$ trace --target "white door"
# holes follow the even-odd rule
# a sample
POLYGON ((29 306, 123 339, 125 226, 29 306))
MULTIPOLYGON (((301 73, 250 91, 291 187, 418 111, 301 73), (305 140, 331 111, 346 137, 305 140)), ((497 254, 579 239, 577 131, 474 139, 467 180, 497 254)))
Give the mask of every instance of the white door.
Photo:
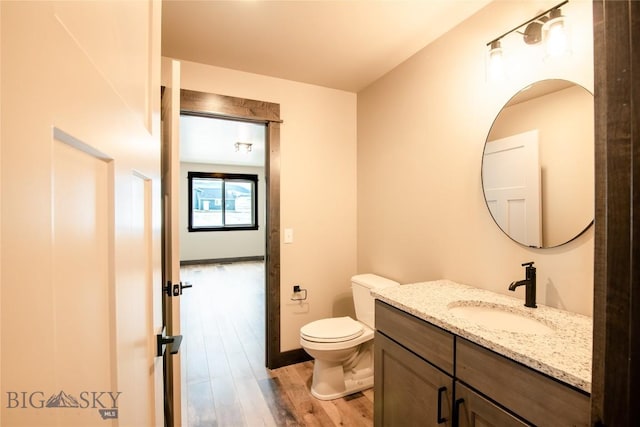
MULTIPOLYGON (((180 295, 182 291, 180 275, 179 232, 179 205, 180 181, 179 136, 180 92, 180 65, 178 61, 172 60, 168 75, 165 80, 171 82, 165 88, 162 98, 162 168, 164 225, 164 284, 169 287, 169 292, 164 293, 164 309, 163 316, 168 336, 180 336, 180 295)), ((181 357, 180 352, 173 354, 166 350, 164 357, 165 371, 165 411, 169 427, 178 427, 182 425, 181 400, 181 357)))
POLYGON ((497 225, 513 239, 528 246, 537 247, 542 247, 540 170, 538 144, 538 130, 533 130, 486 143, 482 169, 482 179, 486 202, 497 225))
POLYGON ((162 359, 156 357, 156 334, 161 329, 160 182, 159 109, 159 70, 159 3, 138 1, 102 2, 1 2, 1 105, 1 227, 0 349, 1 425, 12 426, 159 426, 163 424, 161 384, 162 359))

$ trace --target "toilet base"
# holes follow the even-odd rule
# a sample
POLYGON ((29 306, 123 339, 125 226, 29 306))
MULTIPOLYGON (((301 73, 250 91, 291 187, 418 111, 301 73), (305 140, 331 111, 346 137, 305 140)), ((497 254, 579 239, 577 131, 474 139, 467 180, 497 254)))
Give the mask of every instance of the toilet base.
POLYGON ((312 395, 321 400, 332 400, 373 387, 373 366, 371 356, 371 348, 369 344, 365 353, 360 355, 359 359, 361 363, 355 365, 345 366, 341 363, 318 359, 314 360, 314 369, 311 390, 312 395))
POLYGON ((340 398, 345 396, 351 394, 368 389, 373 387, 374 380, 373 375, 366 378, 354 380, 346 380, 344 383, 346 388, 342 391, 328 394, 323 394, 316 391, 312 385, 311 389, 311 394, 318 399, 323 400, 332 400, 340 398))

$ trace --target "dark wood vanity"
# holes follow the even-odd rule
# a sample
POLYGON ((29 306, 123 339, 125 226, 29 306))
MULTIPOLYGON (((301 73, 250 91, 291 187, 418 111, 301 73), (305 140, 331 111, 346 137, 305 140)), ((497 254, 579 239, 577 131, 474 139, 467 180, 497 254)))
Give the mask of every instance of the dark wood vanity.
POLYGON ((432 426, 589 426, 590 399, 587 393, 512 360, 385 303, 377 299, 376 310, 374 409, 374 426, 402 426, 409 425, 432 426))

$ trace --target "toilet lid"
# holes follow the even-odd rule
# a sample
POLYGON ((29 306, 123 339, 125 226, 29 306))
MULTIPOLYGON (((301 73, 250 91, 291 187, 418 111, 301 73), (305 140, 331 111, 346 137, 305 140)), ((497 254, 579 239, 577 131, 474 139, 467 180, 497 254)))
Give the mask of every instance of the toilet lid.
POLYGON ((353 339, 363 334, 364 330, 362 324, 348 317, 329 318, 318 320, 305 325, 300 329, 302 337, 310 341, 317 342, 339 342, 353 339))

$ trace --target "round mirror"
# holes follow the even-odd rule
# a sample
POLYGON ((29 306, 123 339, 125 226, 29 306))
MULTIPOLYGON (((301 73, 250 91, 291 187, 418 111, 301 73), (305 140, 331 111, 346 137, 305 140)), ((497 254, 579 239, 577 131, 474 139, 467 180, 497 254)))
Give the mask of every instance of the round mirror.
POLYGON ((513 240, 528 247, 543 248, 555 247, 567 243, 580 235, 593 223, 594 213, 594 118, 593 95, 583 87, 565 80, 545 80, 533 84, 518 92, 502 109, 494 121, 486 140, 482 163, 482 183, 486 204, 497 225, 513 240))

